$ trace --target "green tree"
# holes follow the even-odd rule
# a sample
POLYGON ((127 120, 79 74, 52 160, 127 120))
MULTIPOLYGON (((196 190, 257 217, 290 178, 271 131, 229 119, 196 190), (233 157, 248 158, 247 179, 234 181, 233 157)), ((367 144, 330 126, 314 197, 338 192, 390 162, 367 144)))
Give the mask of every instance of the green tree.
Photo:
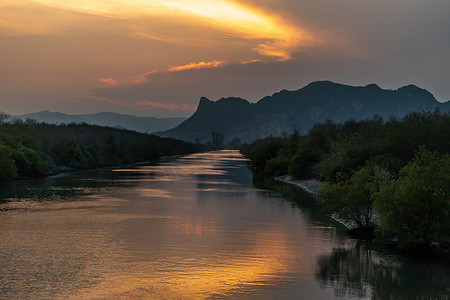
POLYGON ((262 170, 265 170, 266 162, 271 159, 276 157, 279 151, 285 143, 285 139, 281 138, 268 137, 263 139, 258 140, 247 146, 242 149, 243 153, 252 160, 252 165, 262 170))
POLYGON ((20 176, 43 176, 47 173, 49 169, 49 165, 48 161, 44 158, 42 154, 35 150, 24 146, 19 144, 13 150, 12 156, 15 161, 16 166, 18 172, 20 176))
POLYGON ((393 179, 383 184, 378 195, 375 205, 381 221, 381 227, 378 231, 379 237, 391 237, 398 240, 398 247, 404 249, 422 246, 429 246, 432 241, 450 241, 450 154, 442 155, 421 148, 414 159, 400 170, 398 179, 393 179))
POLYGON ((289 160, 285 155, 281 154, 280 154, 274 158, 270 159, 266 161, 265 170, 264 170, 267 174, 276 175, 280 175, 287 174, 288 172, 289 160))
POLYGON ((373 205, 382 183, 390 179, 390 174, 377 167, 373 168, 364 167, 352 175, 349 179, 343 180, 334 184, 325 184, 319 191, 318 195, 324 202, 326 208, 343 220, 354 222, 359 228, 368 229, 373 229, 375 226, 375 218, 373 205))
POLYGON ((10 147, 4 145, 0 145, 0 181, 12 180, 18 177, 17 166, 16 168, 15 161, 11 158, 12 154, 12 151, 10 147))
POLYGON ((313 174, 312 168, 314 161, 315 163, 315 158, 313 154, 309 148, 299 148, 296 153, 293 157, 289 166, 289 173, 297 178, 311 178, 313 174))

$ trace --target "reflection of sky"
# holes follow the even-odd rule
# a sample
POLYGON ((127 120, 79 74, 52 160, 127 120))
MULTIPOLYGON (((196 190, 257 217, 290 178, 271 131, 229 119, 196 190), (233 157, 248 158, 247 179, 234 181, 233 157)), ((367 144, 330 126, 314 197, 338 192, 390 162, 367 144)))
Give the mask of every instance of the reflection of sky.
MULTIPOLYGON (((354 242, 342 236, 332 227, 309 223, 303 213, 288 202, 268 193, 263 193, 249 185, 251 174, 237 152, 221 151, 190 156, 157 166, 142 166, 120 172, 120 178, 108 175, 116 184, 93 190, 91 195, 77 196, 56 202, 35 202, 24 210, 12 210, 0 212, 0 269, 0 298, 145 299, 196 299, 217 298, 296 299, 300 295, 306 299, 328 299, 334 296, 333 286, 323 286, 316 278, 318 256, 329 253, 333 248, 354 246, 354 242)), ((105 177, 98 176, 100 181, 105 181, 105 177)))
MULTIPOLYGON (((309 293, 324 294, 313 277, 317 253, 329 247, 330 229, 308 229, 303 218, 285 202, 260 193, 251 186, 251 174, 239 152, 220 151, 187 156, 158 166, 142 166, 112 171, 110 175, 97 177, 103 186, 92 190, 90 195, 66 197, 63 201, 34 202, 23 210, 11 210, 0 214, 1 234, 2 239, 0 265, 4 273, 0 278, 4 284, 0 296, 64 298, 86 299, 97 298, 172 298, 195 299, 225 297, 243 295, 277 295, 280 290, 296 287, 295 282, 312 274, 304 283, 313 286, 309 293), (109 180, 115 184, 104 184, 109 180)), ((93 183, 94 175, 80 181, 93 183)), ((67 181, 74 180, 68 175, 67 181)))

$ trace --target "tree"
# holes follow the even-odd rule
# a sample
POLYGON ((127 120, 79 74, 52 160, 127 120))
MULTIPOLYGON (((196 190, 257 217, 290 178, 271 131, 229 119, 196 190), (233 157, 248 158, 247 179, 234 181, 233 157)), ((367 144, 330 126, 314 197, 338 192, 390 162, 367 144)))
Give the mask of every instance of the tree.
POLYGON ((0 145, 0 181, 9 180, 10 180, 14 179, 18 177, 17 166, 16 168, 15 161, 11 158, 12 154, 12 151, 10 147, 4 145, 0 145))
POLYGON ((287 157, 281 154, 274 158, 270 159, 266 161, 265 170, 264 170, 267 174, 276 175, 280 175, 287 174, 288 172, 289 161, 287 157))
POLYGON ((399 248, 406 249, 421 246, 429 246, 432 241, 450 241, 450 154, 441 156, 437 153, 421 148, 411 162, 401 169, 398 179, 393 179, 382 184, 375 206, 379 214, 382 226, 378 231, 379 237, 389 237, 397 239, 399 248))
POLYGON ((345 179, 333 184, 325 184, 319 191, 319 196, 325 203, 325 207, 342 219, 354 222, 360 229, 373 229, 375 226, 375 219, 373 205, 380 188, 380 185, 385 181, 390 179, 390 174, 377 167, 372 168, 364 167, 352 175, 350 179, 345 179))
POLYGON ((289 167, 289 173, 297 178, 311 178, 313 174, 312 166, 315 161, 315 157, 314 156, 309 148, 298 148, 297 152, 293 157, 291 163, 289 167))
POLYGON ((43 176, 47 173, 49 169, 49 165, 48 161, 44 158, 42 154, 35 150, 24 146, 19 143, 13 150, 12 158, 14 159, 18 172, 20 176, 43 176))

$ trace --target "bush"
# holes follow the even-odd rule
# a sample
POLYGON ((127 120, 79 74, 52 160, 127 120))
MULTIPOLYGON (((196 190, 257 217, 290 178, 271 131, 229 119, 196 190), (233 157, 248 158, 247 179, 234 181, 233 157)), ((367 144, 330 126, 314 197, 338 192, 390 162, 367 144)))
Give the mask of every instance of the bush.
POLYGON ((378 231, 379 237, 390 237, 398 240, 398 246, 403 249, 421 246, 429 246, 432 241, 450 241, 450 158, 448 154, 441 156, 437 153, 421 148, 414 159, 401 170, 398 179, 393 179, 383 184, 375 204, 381 220, 381 227, 378 231))
POLYGON ((16 166, 14 161, 11 157, 12 155, 12 151, 9 147, 4 145, 0 145, 0 181, 5 181, 14 179, 18 177, 18 174, 16 166))
POLYGON ((49 168, 49 164, 47 160, 39 153, 35 150, 21 145, 18 145, 13 151, 13 158, 17 167, 18 173, 22 176, 44 176, 48 172, 49 168))
POLYGON ((336 214, 339 218, 356 223, 359 228, 368 229, 373 229, 375 226, 374 202, 379 192, 382 183, 390 179, 390 174, 376 167, 371 169, 366 167, 354 173, 350 179, 333 184, 325 184, 319 191, 318 195, 324 202, 325 207, 331 212, 336 214))
POLYGON ((276 157, 278 152, 284 144, 286 139, 269 137, 264 139, 258 140, 247 146, 241 151, 252 160, 253 165, 261 170, 265 170, 266 162, 271 159, 276 157))
POLYGON ((277 157, 270 159, 266 162, 265 170, 264 170, 267 174, 276 175, 280 175, 287 174, 288 172, 289 160, 286 156, 282 155, 277 156, 277 157))
POLYGON ((299 148, 292 160, 289 167, 289 173, 293 176, 297 178, 310 178, 313 176, 313 172, 312 167, 314 162, 314 156, 309 149, 303 148, 299 148))

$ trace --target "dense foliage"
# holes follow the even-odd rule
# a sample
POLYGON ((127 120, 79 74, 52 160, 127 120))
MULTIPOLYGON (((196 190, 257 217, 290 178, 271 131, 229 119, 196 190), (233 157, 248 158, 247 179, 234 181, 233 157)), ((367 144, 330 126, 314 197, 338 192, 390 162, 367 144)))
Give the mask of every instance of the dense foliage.
POLYGON ((50 125, 31 120, 23 121, 11 118, 4 113, 0 113, 0 181, 6 181, 21 177, 37 177, 59 172, 62 170, 90 168, 94 167, 152 160, 156 160, 163 156, 197 152, 206 150, 206 146, 188 143, 172 139, 165 139, 150 135, 127 130, 84 124, 50 125))
POLYGON ((378 167, 372 168, 364 167, 357 171, 347 180, 332 184, 325 184, 319 191, 319 196, 324 200, 326 207, 334 213, 340 218, 346 220, 350 220, 356 223, 359 228, 364 228, 373 229, 375 225, 374 204, 375 200, 379 193, 381 185, 390 178, 389 173, 381 171, 378 167))
POLYGON ((432 242, 449 241, 450 225, 449 221, 450 203, 450 115, 437 110, 409 114, 400 120, 393 119, 385 121, 377 115, 371 119, 358 122, 351 120, 343 124, 335 124, 330 121, 315 125, 305 136, 294 135, 284 138, 267 138, 243 147, 242 152, 251 159, 254 167, 270 175, 290 174, 294 177, 302 179, 316 178, 326 182, 319 192, 319 196, 326 208, 343 220, 350 221, 362 228, 376 228, 379 237, 385 237, 397 241, 400 248, 411 248, 420 245, 428 245, 432 242))
POLYGON ((383 182, 379 192, 376 196, 375 207, 379 215, 382 225, 379 229, 380 235, 397 238, 400 248, 407 248, 428 245, 433 241, 450 241, 450 154, 440 155, 421 148, 415 158, 400 170, 398 177, 383 182))

